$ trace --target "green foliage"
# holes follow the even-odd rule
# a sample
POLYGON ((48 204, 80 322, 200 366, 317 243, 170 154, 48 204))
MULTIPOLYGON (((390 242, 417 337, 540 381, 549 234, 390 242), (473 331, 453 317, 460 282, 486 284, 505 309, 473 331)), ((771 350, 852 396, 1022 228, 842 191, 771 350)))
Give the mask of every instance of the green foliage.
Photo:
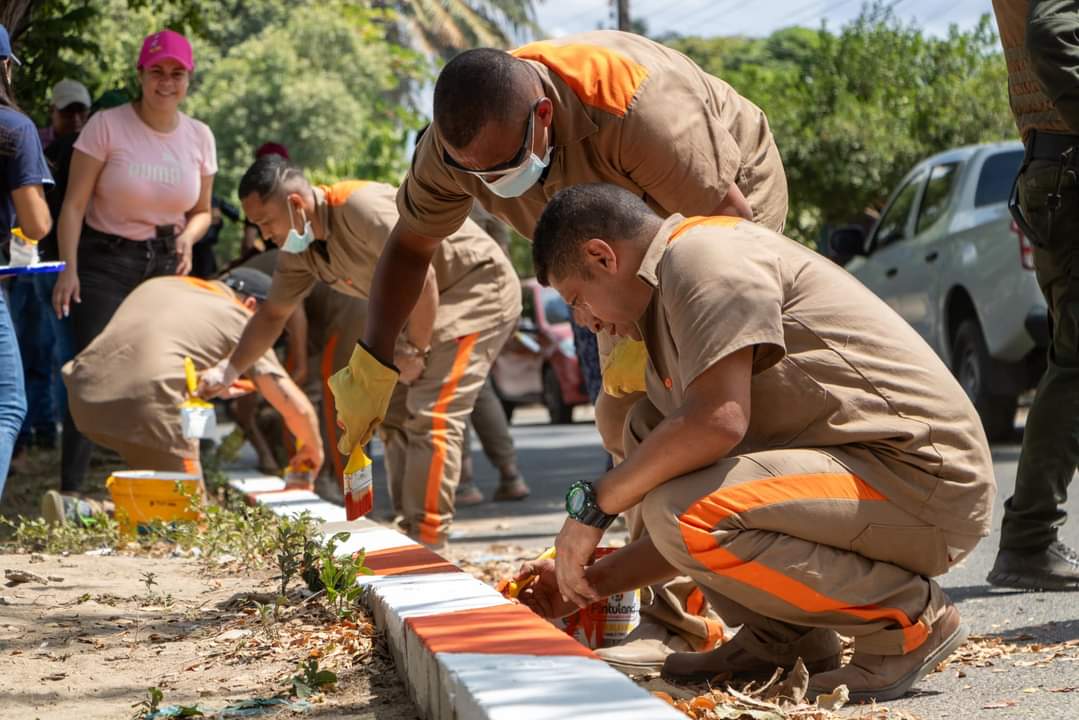
POLYGON ((290 683, 290 694, 299 698, 306 698, 320 691, 323 687, 335 684, 338 676, 332 671, 319 669, 318 660, 314 658, 310 658, 299 665, 297 674, 292 677, 290 683))
POLYGON ((6 543, 17 552, 42 552, 50 554, 73 553, 80 553, 104 547, 113 548, 120 544, 120 531, 116 521, 103 515, 94 516, 94 523, 82 524, 69 523, 59 526, 51 526, 42 518, 28 518, 19 516, 13 520, 0 516, 0 527, 7 527, 11 532, 11 536, 6 543))
POLYGON ((287 598, 287 588, 292 579, 313 563, 318 553, 318 523, 309 513, 305 512, 298 516, 282 518, 278 523, 275 544, 277 563, 279 574, 279 599, 287 598))
POLYGON ((1014 137, 1016 131, 1008 108, 1005 65, 988 15, 973 30, 961 31, 953 27, 945 38, 929 37, 916 27, 899 22, 887 7, 877 4, 863 11, 860 17, 837 31, 787 28, 762 39, 738 38, 686 38, 667 41, 728 83, 765 111, 784 161, 790 192, 787 234, 811 245, 828 226, 849 222, 868 207, 881 207, 895 183, 915 164, 926 156, 955 146, 1014 137))
POLYGON ((336 557, 335 553, 338 543, 349 539, 349 533, 343 532, 333 535, 318 551, 317 563, 319 584, 326 594, 326 601, 332 611, 340 618, 350 617, 355 605, 362 593, 363 588, 356 583, 360 574, 369 575, 374 573, 364 565, 365 554, 363 550, 351 556, 336 557))
POLYGON ((509 47, 518 34, 539 32, 532 0, 482 0, 469 2, 464 0, 399 0, 393 4, 406 23, 410 40, 424 53, 448 59, 461 50, 476 46, 509 47))

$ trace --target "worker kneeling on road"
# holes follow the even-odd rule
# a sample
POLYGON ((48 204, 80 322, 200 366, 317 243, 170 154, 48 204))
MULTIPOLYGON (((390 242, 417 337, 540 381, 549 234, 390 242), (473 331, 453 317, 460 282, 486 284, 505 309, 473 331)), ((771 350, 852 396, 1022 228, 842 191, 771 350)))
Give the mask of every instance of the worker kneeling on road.
MULTIPOLYGON (((126 298, 101 334, 89 346, 63 368, 72 416, 79 430, 96 443, 116 451, 132 469, 187 472, 201 476, 199 441, 183 437, 180 406, 188 397, 185 375, 185 357, 191 357, 196 368, 210 367, 234 348, 257 304, 267 298, 271 280, 265 273, 240 267, 216 282, 187 277, 159 277, 142 283, 126 298)), ((283 417, 288 429, 303 443, 292 463, 306 463, 318 470, 324 461, 316 411, 270 350, 256 358, 248 374, 257 389, 283 417)), ((224 394, 232 398, 250 390, 231 388, 224 394)))
POLYGON ((647 395, 632 408, 626 430, 627 459, 595 483, 576 483, 567 494, 568 518, 556 541, 557 560, 528 564, 521 570, 541 577, 521 598, 544 616, 560 616, 603 596, 684 574, 693 577, 728 624, 743 626, 731 641, 710 652, 669 654, 662 669, 669 680, 706 680, 720 673, 765 675, 802 657, 811 673, 810 692, 819 695, 845 683, 853 699, 900 697, 966 638, 958 612, 931 577, 946 573, 988 533, 995 486, 990 454, 977 414, 961 388, 927 344, 884 303, 835 264, 771 230, 731 217, 659 218, 636 196, 612 185, 592 184, 563 190, 544 211, 533 240, 538 279, 555 287, 572 307, 585 309, 610 327, 632 326, 648 348, 647 395), (639 503, 648 534, 591 566, 585 567, 611 519, 639 503), (855 655, 842 668, 839 633, 855 637, 855 655))
MULTIPOLYGON (((350 419, 362 411, 385 421, 382 430, 392 497, 411 536, 433 547, 445 543, 453 515, 464 425, 495 358, 515 326, 521 311, 521 293, 515 270, 495 241, 470 220, 440 245, 424 275, 422 294, 396 343, 392 367, 378 362, 360 345, 353 345, 348 364, 328 381, 337 399, 344 393, 352 401, 347 408, 337 403, 336 414, 345 432, 338 445, 342 453, 360 452, 374 430, 372 422, 361 427, 350 419)), ((325 187, 312 187, 299 168, 276 155, 260 157, 242 177, 238 191, 247 217, 280 248, 269 297, 250 322, 234 352, 202 375, 200 387, 212 394, 226 387, 277 339, 292 312, 320 280, 342 293, 366 299, 370 292, 375 266, 397 221, 396 188, 378 182, 348 181, 325 187)))

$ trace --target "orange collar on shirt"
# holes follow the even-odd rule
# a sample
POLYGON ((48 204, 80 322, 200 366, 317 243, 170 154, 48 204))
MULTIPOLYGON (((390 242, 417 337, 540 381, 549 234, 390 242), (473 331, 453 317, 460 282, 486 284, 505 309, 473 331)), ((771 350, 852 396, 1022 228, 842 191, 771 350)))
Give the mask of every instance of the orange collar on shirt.
POLYGON ((694 228, 701 226, 734 227, 743 221, 744 218, 728 216, 698 216, 684 219, 672 232, 667 241, 668 246, 682 234, 694 228))
POLYGON ((648 75, 648 69, 626 56, 604 47, 581 44, 558 44, 546 41, 527 44, 510 53, 517 58, 539 62, 555 73, 568 85, 583 104, 623 117, 627 112, 640 86, 648 75))

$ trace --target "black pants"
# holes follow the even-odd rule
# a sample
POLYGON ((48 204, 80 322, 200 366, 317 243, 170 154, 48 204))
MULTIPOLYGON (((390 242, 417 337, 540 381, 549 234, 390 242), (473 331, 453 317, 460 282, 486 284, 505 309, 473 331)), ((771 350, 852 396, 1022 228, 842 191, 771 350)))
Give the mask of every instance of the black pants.
MULTIPOLYGON (((71 323, 74 353, 78 355, 101 333, 127 295, 144 280, 154 277, 175 274, 177 263, 174 236, 142 241, 134 241, 105 234, 85 226, 78 249, 78 269, 81 302, 71 304, 71 323)), ((69 410, 65 416, 62 444, 61 487, 66 493, 80 490, 88 470, 93 444, 77 431, 69 410)))
POLYGON ((1057 539, 1058 529, 1067 520, 1064 506, 1069 485, 1079 463, 1079 161, 1079 136, 1062 136, 1034 131, 1028 139, 1027 158, 1017 180, 1017 200, 1021 210, 1020 217, 1036 247, 1033 255, 1037 278, 1047 302, 1051 324, 1048 368, 1041 380, 1028 415, 1019 462, 1014 495, 1006 501, 1000 548, 1021 551, 1040 551, 1057 539), (1062 150, 1075 147, 1072 156, 1061 157, 1062 150))

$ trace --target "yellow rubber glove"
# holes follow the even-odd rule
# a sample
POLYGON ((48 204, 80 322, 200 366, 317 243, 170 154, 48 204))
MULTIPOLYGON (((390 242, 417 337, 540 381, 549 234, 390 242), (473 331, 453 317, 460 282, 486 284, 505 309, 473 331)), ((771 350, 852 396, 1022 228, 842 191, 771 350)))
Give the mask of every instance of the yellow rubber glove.
POLYGON ((357 344, 347 366, 330 377, 328 383, 334 397, 338 424, 344 431, 337 447, 343 455, 348 455, 368 442, 377 426, 384 420, 392 392, 396 384, 399 373, 394 367, 385 365, 370 354, 362 344, 357 344))
POLYGON ((648 361, 648 357, 644 342, 623 337, 614 347, 602 369, 603 390, 609 395, 620 398, 635 392, 642 392, 646 390, 645 377, 645 370, 648 361))

